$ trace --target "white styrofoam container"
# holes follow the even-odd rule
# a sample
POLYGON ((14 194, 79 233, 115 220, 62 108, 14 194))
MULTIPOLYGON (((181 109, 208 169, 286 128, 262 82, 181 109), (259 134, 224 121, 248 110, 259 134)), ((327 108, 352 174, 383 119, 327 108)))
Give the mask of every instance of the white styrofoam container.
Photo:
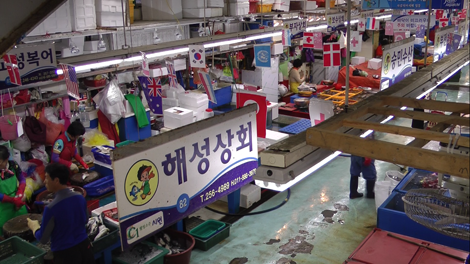
POLYGON ((163 66, 159 68, 149 69, 150 71, 150 77, 158 77, 168 75, 168 69, 164 66, 163 66))
MULTIPOLYGON (((189 39, 189 25, 178 27, 168 27, 160 29, 160 27, 156 32, 154 28, 144 29, 133 29, 132 32, 126 30, 127 43, 129 46, 131 42, 130 40, 132 35, 132 43, 134 47, 149 45, 173 41, 176 41, 177 39, 175 35, 176 30, 180 32, 180 28, 184 31, 181 34, 183 39, 189 39), (161 42, 156 42, 157 35, 161 42)), ((120 50, 125 43, 124 32, 120 30, 113 34, 110 42, 113 43, 109 46, 111 46, 113 50, 120 50)))
POLYGON ((424 42, 424 38, 415 38, 414 43, 415 44, 422 44, 420 43, 424 42))
POLYGON ((184 59, 175 59, 173 62, 173 63, 175 70, 176 71, 185 70, 186 68, 186 60, 184 59))
POLYGON ((164 118, 164 123, 165 127, 174 129, 175 128, 181 127, 189 124, 193 122, 193 111, 188 109, 186 109, 179 107, 171 107, 173 108, 166 109, 163 114, 164 118))
POLYGON ((102 212, 110 209, 117 208, 117 202, 115 201, 113 202, 103 206, 91 211, 92 216, 97 216, 101 214, 102 212))
POLYGON ((210 8, 220 8, 224 7, 224 0, 182 0, 182 5, 186 8, 192 9, 197 8, 205 8, 203 7, 210 8))
POLYGON ((174 20, 183 18, 182 7, 182 0, 142 0, 142 20, 174 20), (170 7, 169 9, 168 4, 170 7))
POLYGON ((124 6, 124 11, 126 11, 126 3, 124 0, 124 5, 123 5, 121 4, 121 0, 95 0, 96 2, 96 11, 99 12, 114 12, 121 13, 123 12, 123 8, 122 7, 124 6))
POLYGON ((371 69, 377 70, 381 68, 382 66, 382 59, 373 58, 368 61, 368 68, 371 69))
POLYGON ((178 94, 178 98, 180 105, 185 105, 189 106, 194 109, 203 106, 205 107, 204 110, 208 108, 208 103, 209 101, 207 95, 202 93, 189 92, 187 91, 188 92, 178 94))
POLYGON ((353 57, 351 59, 351 64, 354 65, 358 65, 365 62, 365 57, 357 56, 353 57))
POLYGON ((181 104, 180 103, 180 107, 193 111, 193 116, 197 118, 196 119, 195 121, 198 121, 204 119, 204 113, 207 108, 207 106, 202 106, 195 108, 187 105, 181 104))
POLYGON ((274 4, 272 9, 275 10, 281 11, 288 12, 290 8, 290 0, 276 0, 274 4))
POLYGON ((98 12, 97 10, 96 15, 96 22, 97 26, 106 27, 120 27, 124 26, 122 13, 112 12, 98 12))
POLYGON ((93 52, 99 52, 106 51, 106 48, 102 49, 100 49, 98 48, 99 40, 96 40, 92 41, 85 41, 84 44, 84 51, 93 52))
POLYGON ((261 189, 258 185, 248 184, 242 187, 241 186, 240 197, 240 206, 245 208, 249 208, 250 207, 261 199, 261 189))
POLYGON ((47 34, 58 33, 71 32, 72 30, 70 6, 69 0, 67 1, 55 11, 51 14, 42 22, 27 35, 30 36, 45 35, 47 34))
POLYGON ((178 107, 179 105, 178 100, 174 98, 162 98, 162 102, 164 106, 174 107, 178 107))
POLYGON ((205 12, 203 8, 191 9, 183 8, 183 18, 203 18, 205 14, 205 17, 218 17, 223 15, 223 8, 207 8, 206 7, 205 12))
POLYGON ((272 55, 276 55, 284 53, 283 52, 283 47, 282 43, 275 43, 277 44, 273 44, 271 48, 272 52, 271 50, 272 55))
POLYGON ((270 105, 267 106, 267 108, 272 110, 272 118, 273 120, 279 117, 279 103, 278 103, 275 101, 271 102, 270 100, 270 105))
POLYGON ((231 33, 236 33, 242 31, 243 27, 243 23, 241 22, 225 22, 227 23, 223 23, 223 30, 226 34, 231 33))
POLYGON ((63 39, 55 44, 56 50, 61 52, 61 56, 62 58, 81 55, 83 54, 85 41, 83 36, 81 37, 75 37, 68 39, 63 39), (73 51, 71 47, 76 47, 73 51))
POLYGON ((248 2, 239 2, 235 3, 230 3, 229 10, 229 15, 234 16, 246 15, 249 14, 250 7, 250 3, 248 2))
POLYGON ((72 0, 74 1, 69 1, 70 3, 72 27, 72 31, 79 31, 89 29, 96 29, 96 21, 95 0, 72 0))

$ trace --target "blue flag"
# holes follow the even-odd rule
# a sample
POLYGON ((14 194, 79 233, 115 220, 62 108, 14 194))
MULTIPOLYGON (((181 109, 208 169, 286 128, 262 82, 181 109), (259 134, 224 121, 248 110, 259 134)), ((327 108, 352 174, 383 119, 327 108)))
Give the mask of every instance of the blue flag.
POLYGON ((139 80, 141 84, 150 108, 153 113, 156 114, 162 115, 163 113, 162 100, 162 87, 160 78, 154 78, 143 76, 139 76, 139 80))

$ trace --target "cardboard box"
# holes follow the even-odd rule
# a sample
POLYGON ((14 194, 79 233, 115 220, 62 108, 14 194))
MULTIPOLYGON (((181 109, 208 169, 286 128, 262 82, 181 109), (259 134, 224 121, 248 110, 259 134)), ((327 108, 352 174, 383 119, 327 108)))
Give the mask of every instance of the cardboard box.
POLYGON ((284 47, 283 47, 282 43, 275 43, 277 44, 273 44, 271 49, 273 50, 271 51, 272 55, 278 55, 283 53, 283 51, 284 47))
POLYGON ((381 59, 373 58, 368 61, 368 67, 369 69, 373 69, 376 70, 381 69, 382 65, 382 61, 381 59))
POLYGON ((365 62, 365 57, 356 56, 352 58, 351 59, 351 64, 354 65, 358 65, 365 62))

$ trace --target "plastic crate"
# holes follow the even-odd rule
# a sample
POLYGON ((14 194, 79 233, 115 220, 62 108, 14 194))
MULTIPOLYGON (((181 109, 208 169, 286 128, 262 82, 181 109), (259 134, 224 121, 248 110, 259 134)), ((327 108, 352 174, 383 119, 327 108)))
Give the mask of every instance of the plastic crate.
POLYGON ((131 140, 127 140, 116 144, 116 147, 122 147, 128 145, 132 143, 136 143, 135 142, 131 140))
POLYGON ((265 4, 261 5, 260 2, 258 2, 257 7, 257 13, 268 13, 272 11, 273 4, 265 4))
POLYGON ((88 184, 83 187, 87 191, 87 195, 91 197, 96 197, 101 196, 109 192, 114 190, 114 180, 113 175, 110 175, 88 184))
POLYGON ((468 251, 469 247, 468 241, 450 237, 427 228, 424 226, 414 221, 406 215, 402 198, 406 194, 397 192, 393 192, 383 204, 378 208, 377 215, 377 227, 381 229, 412 237, 455 248, 466 251, 468 251))
POLYGON ((208 220, 189 231, 189 235, 190 234, 195 237, 202 239, 207 239, 214 235, 218 232, 222 230, 226 225, 225 223, 220 221, 214 220, 208 220))
MULTIPOLYGON (((94 156, 95 160, 100 161, 98 162, 103 162, 103 163, 111 165, 112 163, 111 158, 110 160, 110 155, 106 155, 106 154, 99 153, 99 149, 97 147, 93 147, 92 150, 91 150, 94 156)), ((102 146, 105 147, 113 149, 115 148, 107 145, 102 146)))
POLYGON ((119 228, 116 226, 108 224, 104 224, 110 231, 107 235, 102 237, 97 240, 92 242, 94 254, 98 253, 119 242, 120 238, 119 232, 119 228))
MULTIPOLYGON (((144 262, 140 262, 138 263, 153 264, 163 264, 164 262, 164 258, 169 252, 169 250, 165 248, 161 247, 158 246, 152 243, 145 241, 141 243, 158 249, 162 251, 162 252, 148 261, 144 262)), ((113 255, 112 259, 114 264, 115 263, 124 264, 128 264, 128 263, 120 259, 119 260, 119 256, 113 255)))
POLYGON ((43 258, 46 252, 41 249, 18 237, 15 236, 0 242, 0 264, 43 264, 43 258))
POLYGON ((306 130, 311 127, 311 121, 308 119, 302 119, 292 124, 282 128, 283 129, 279 129, 279 132, 285 133, 296 134, 300 133, 306 130))
POLYGON ((395 188, 394 191, 406 194, 408 190, 415 189, 423 188, 421 181, 426 178, 431 179, 437 180, 438 179, 437 174, 433 175, 434 173, 430 171, 423 170, 417 169, 411 169, 395 188))
POLYGON ((205 251, 209 250, 210 249, 225 239, 229 237, 230 233, 230 229, 231 225, 230 224, 226 224, 224 228, 211 237, 207 239, 201 239, 197 237, 193 237, 195 238, 195 248, 205 251))
POLYGON ((232 90, 231 85, 228 85, 228 86, 220 88, 215 89, 214 92, 215 96, 217 100, 217 104, 212 103, 214 102, 209 101, 209 108, 213 109, 220 106, 227 105, 231 103, 232 95, 232 90))

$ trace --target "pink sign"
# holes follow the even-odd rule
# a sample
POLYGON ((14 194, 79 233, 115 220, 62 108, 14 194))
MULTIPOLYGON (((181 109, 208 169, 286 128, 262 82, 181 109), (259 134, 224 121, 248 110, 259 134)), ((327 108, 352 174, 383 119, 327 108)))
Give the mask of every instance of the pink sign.
POLYGON ((400 41, 405 39, 406 37, 406 36, 405 32, 395 32, 394 35, 394 42, 400 41))
POLYGON ((314 40, 314 48, 317 49, 323 49, 323 39, 322 41, 323 36, 321 32, 314 32, 313 38, 314 40))
POLYGON ((460 19, 464 20, 466 18, 467 14, 467 9, 462 9, 462 10, 460 13, 459 11, 460 19))
POLYGON ((392 36, 393 36, 394 32, 394 29, 393 24, 395 24, 391 21, 386 21, 385 30, 385 35, 392 36))

